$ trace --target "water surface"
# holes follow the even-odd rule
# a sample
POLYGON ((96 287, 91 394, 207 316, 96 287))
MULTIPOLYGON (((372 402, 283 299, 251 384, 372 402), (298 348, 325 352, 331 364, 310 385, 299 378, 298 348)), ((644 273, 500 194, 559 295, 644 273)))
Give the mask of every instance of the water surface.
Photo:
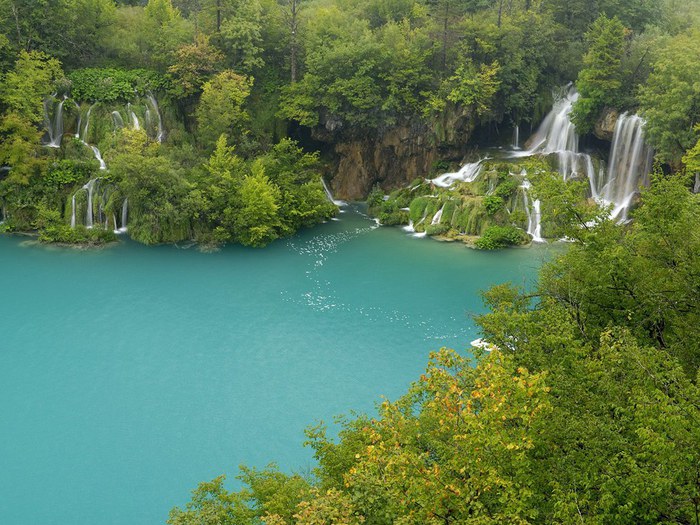
POLYGON ((145 247, 129 242, 107 249, 88 252, 28 245, 22 238, 0 236, 0 315, 0 514, 3 523, 18 525, 163 524, 172 505, 183 504, 198 482, 225 473, 232 479, 240 463, 260 467, 274 460, 286 471, 308 471, 313 465, 310 451, 301 447, 305 426, 352 410, 371 411, 382 396, 395 400, 422 371, 430 351, 446 345, 463 351, 477 335, 468 315, 482 310, 478 291, 501 282, 530 283, 547 250, 541 248, 484 253, 410 236, 395 228, 378 228, 363 215, 349 209, 341 218, 261 250, 230 247, 211 255, 173 247, 145 247))

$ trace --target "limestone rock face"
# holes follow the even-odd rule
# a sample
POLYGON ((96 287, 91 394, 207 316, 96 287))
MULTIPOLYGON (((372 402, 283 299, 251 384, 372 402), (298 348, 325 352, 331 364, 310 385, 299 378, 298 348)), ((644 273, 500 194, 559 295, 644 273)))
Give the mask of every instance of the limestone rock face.
POLYGON ((336 126, 331 129, 326 125, 314 131, 314 139, 334 144, 334 171, 331 183, 333 194, 336 198, 346 200, 359 200, 365 198, 374 185, 378 184, 387 191, 406 185, 416 178, 428 176, 436 161, 445 160, 458 162, 465 156, 474 126, 473 120, 467 115, 460 113, 453 108, 447 108, 442 117, 429 124, 422 122, 407 122, 376 131, 363 137, 360 133, 351 133, 336 126))
POLYGON ((594 135, 601 140, 612 141, 616 123, 619 117, 619 113, 616 109, 610 108, 605 108, 601 116, 596 122, 594 129, 594 135))

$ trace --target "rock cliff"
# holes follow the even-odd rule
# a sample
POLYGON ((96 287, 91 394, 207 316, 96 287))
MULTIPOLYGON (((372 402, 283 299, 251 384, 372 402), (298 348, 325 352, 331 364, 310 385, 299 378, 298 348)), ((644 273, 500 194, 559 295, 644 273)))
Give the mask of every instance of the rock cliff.
POLYGON ((468 143, 474 129, 474 121, 470 116, 451 106, 439 117, 430 122, 418 119, 364 134, 358 131, 350 132, 329 123, 313 131, 314 139, 334 145, 333 150, 333 172, 331 187, 336 198, 347 200, 359 200, 365 198, 374 185, 378 184, 387 191, 406 185, 416 178, 429 176, 437 161, 460 162, 469 149, 468 143))

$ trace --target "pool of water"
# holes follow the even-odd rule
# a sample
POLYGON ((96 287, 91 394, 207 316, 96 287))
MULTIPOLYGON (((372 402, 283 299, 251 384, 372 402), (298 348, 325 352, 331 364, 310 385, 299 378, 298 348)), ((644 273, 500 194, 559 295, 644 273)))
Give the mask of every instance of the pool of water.
POLYGON ((214 254, 173 247, 145 247, 128 241, 103 250, 86 251, 38 246, 19 237, 0 236, 0 505, 1 522, 16 525, 163 524, 171 507, 185 503, 198 482, 226 473, 232 480, 239 465, 262 466, 274 461, 284 470, 306 472, 314 466, 310 451, 302 447, 305 426, 353 410, 370 412, 381 398, 397 399, 424 368, 430 351, 445 345, 464 351, 477 334, 469 316, 482 310, 479 291, 502 281, 530 284, 547 253, 546 247, 485 253, 450 244, 412 237, 399 229, 380 227, 351 207, 336 220, 260 250, 230 246, 214 254))

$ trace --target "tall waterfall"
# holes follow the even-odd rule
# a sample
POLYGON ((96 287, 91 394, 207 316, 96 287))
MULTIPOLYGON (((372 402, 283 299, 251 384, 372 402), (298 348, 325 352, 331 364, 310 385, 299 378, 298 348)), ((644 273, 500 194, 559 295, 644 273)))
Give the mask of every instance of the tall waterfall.
POLYGON ((512 150, 516 150, 520 149, 519 144, 520 139, 519 138, 519 127, 517 124, 514 126, 513 135, 513 140, 511 146, 514 149, 512 150))
POLYGON ((573 105, 578 100, 579 95, 573 86, 564 93, 555 93, 555 100, 552 108, 530 140, 530 149, 516 154, 517 157, 531 156, 537 154, 547 155, 556 154, 558 158, 558 166, 559 172, 564 180, 578 177, 583 173, 588 179, 592 188, 596 183, 596 175, 591 156, 585 153, 579 153, 579 138, 570 117, 573 105))
POLYGON ((46 146, 54 148, 59 148, 61 143, 63 132, 63 108, 66 98, 66 97, 58 103, 54 112, 52 119, 49 113, 49 105, 54 101, 55 93, 52 97, 44 101, 44 119, 49 137, 49 141, 46 146))
POLYGON ((148 101, 150 102, 158 118, 158 131, 156 139, 159 143, 163 141, 164 135, 164 130, 163 126, 162 119, 157 101, 151 92, 147 96, 148 101))
POLYGON ((458 172, 452 173, 445 173, 429 181, 436 186, 447 188, 451 187, 456 181, 469 182, 473 182, 481 172, 482 166, 482 162, 487 159, 482 159, 475 163, 469 163, 463 166, 458 172))
POLYGON ((648 178, 652 165, 653 151, 645 144, 643 129, 645 122, 641 117, 625 113, 619 116, 615 128, 611 147, 609 164, 606 176, 600 180, 594 196, 604 203, 613 205, 612 217, 625 221, 634 196, 638 192, 639 186, 648 184, 648 178))

